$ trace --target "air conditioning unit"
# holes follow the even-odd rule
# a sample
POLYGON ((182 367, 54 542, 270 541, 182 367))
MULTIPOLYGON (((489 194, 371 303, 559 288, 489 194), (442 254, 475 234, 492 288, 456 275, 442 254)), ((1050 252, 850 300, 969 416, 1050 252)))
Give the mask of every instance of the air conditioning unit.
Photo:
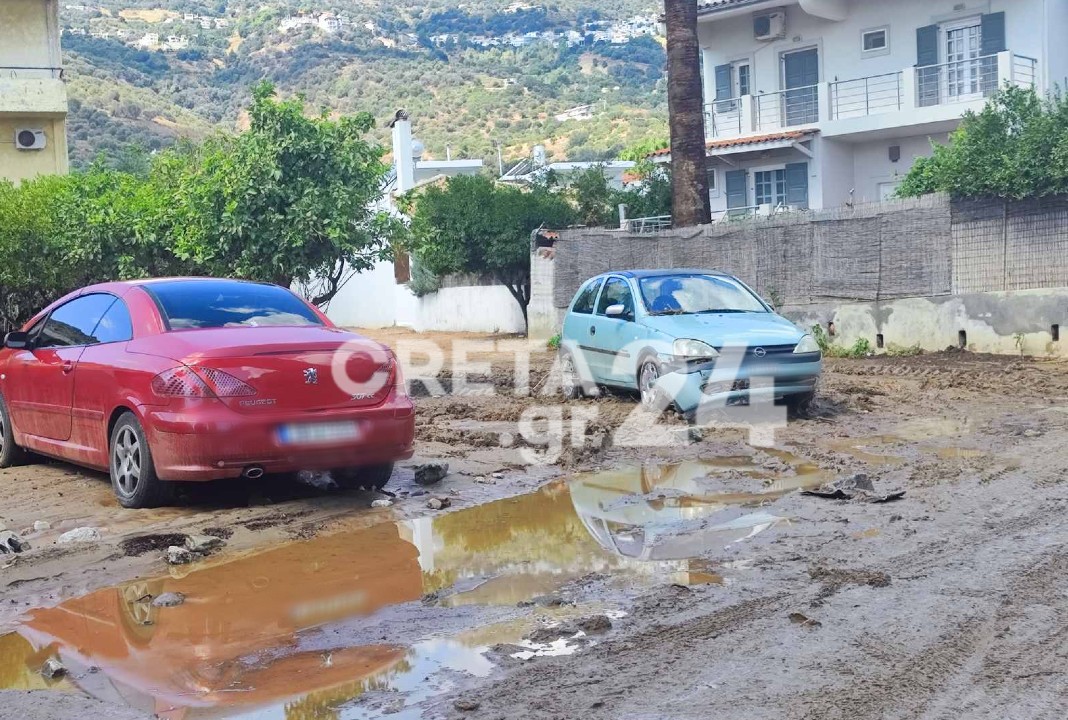
POLYGON ((15 132, 15 144, 17 149, 26 151, 31 150, 43 150, 46 146, 46 136, 44 130, 19 128, 15 132))
POLYGON ((779 10, 774 12, 753 16, 755 40, 771 40, 784 38, 786 34, 786 16, 784 10, 779 10))

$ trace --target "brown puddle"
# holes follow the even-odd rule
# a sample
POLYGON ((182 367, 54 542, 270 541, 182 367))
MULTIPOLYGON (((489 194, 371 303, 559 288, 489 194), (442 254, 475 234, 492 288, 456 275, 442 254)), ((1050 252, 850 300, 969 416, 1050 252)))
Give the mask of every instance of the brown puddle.
POLYGON ((173 720, 203 717, 339 718, 419 716, 412 704, 450 688, 449 679, 426 680, 445 668, 482 677, 493 668, 484 651, 494 643, 520 643, 531 619, 473 630, 450 637, 310 650, 308 641, 355 617, 368 616, 437 592, 439 606, 509 605, 553 592, 568 581, 599 571, 630 587, 636 582, 723 584, 718 565, 701 557, 788 521, 764 507, 794 488, 821 484, 827 474, 789 453, 764 451, 772 457, 759 466, 748 456, 591 474, 549 484, 534 493, 439 515, 339 532, 193 567, 187 572, 135 581, 32 612, 17 633, 0 638, 0 688, 73 688, 173 720), (402 705, 384 710, 357 702, 368 690, 397 690, 402 705), (69 678, 54 686, 39 677, 41 663, 56 656, 70 669, 69 678), (184 594, 184 605, 155 608, 150 599, 168 591, 184 594), (356 699, 340 713, 334 708, 356 699))

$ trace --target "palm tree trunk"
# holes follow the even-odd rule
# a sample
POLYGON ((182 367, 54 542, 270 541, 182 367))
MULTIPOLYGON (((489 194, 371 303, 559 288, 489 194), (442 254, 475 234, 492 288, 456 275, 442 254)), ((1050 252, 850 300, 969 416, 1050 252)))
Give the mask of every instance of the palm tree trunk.
POLYGON ((710 222, 710 214, 703 106, 703 92, 700 69, 700 54, 697 33, 697 0, 664 0, 667 44, 668 94, 672 182, 673 226, 686 227, 710 222))

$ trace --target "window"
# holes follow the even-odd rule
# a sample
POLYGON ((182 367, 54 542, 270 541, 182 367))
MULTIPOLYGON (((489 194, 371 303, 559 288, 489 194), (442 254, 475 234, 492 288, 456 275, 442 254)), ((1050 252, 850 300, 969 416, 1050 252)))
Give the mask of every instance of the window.
POLYGON ((889 49, 889 34, 887 28, 878 28, 876 29, 867 30, 862 33, 862 52, 868 55, 882 54, 889 49))
POLYGON ((100 320, 93 333, 93 341, 99 343, 124 342, 132 339, 132 322, 127 307, 121 299, 116 299, 100 320))
POLYGON ((578 294, 573 305, 572 312, 582 314, 592 314, 597 293, 602 283, 602 279, 597 279, 587 284, 578 294))
POLYGON ((982 90, 981 83, 983 72, 983 65, 980 60, 981 50, 981 24, 977 18, 945 28, 944 51, 947 78, 946 93, 950 98, 962 100, 980 96, 982 90))
POLYGON ((766 205, 776 206, 785 201, 786 197, 786 173, 784 168, 779 170, 759 171, 754 173, 755 206, 766 205))
POLYGON ((97 340, 91 335, 103 315, 116 300, 115 296, 104 294, 91 294, 76 298, 54 310, 47 319, 35 345, 42 348, 80 346, 94 344, 97 340))
POLYGON ((608 307, 617 304, 622 304, 624 307, 624 314, 626 315, 633 312, 633 300, 631 291, 627 282, 620 278, 610 278, 606 283, 598 304, 597 315, 605 315, 608 307))
POLYGON ((226 280, 185 280, 154 283, 143 286, 157 302, 165 322, 171 330, 252 326, 315 326, 324 324, 309 306, 288 290, 272 285, 226 280))
POLYGON ((751 73, 749 61, 740 61, 733 64, 735 80, 735 85, 736 97, 739 97, 751 94, 751 73))
POLYGON ((750 291, 732 278, 725 276, 703 275, 667 275, 642 278, 639 283, 640 292, 646 307, 655 314, 739 313, 743 312, 760 313, 768 312, 766 306, 750 291))

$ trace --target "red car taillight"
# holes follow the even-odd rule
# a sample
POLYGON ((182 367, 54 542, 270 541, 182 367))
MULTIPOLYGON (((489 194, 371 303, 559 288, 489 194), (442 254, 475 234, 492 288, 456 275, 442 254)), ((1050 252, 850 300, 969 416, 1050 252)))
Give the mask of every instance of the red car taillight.
POLYGON ((199 374, 188 367, 180 366, 156 375, 151 382, 152 391, 158 395, 168 397, 187 397, 202 398, 256 395, 255 389, 232 375, 213 368, 200 368, 199 374))

